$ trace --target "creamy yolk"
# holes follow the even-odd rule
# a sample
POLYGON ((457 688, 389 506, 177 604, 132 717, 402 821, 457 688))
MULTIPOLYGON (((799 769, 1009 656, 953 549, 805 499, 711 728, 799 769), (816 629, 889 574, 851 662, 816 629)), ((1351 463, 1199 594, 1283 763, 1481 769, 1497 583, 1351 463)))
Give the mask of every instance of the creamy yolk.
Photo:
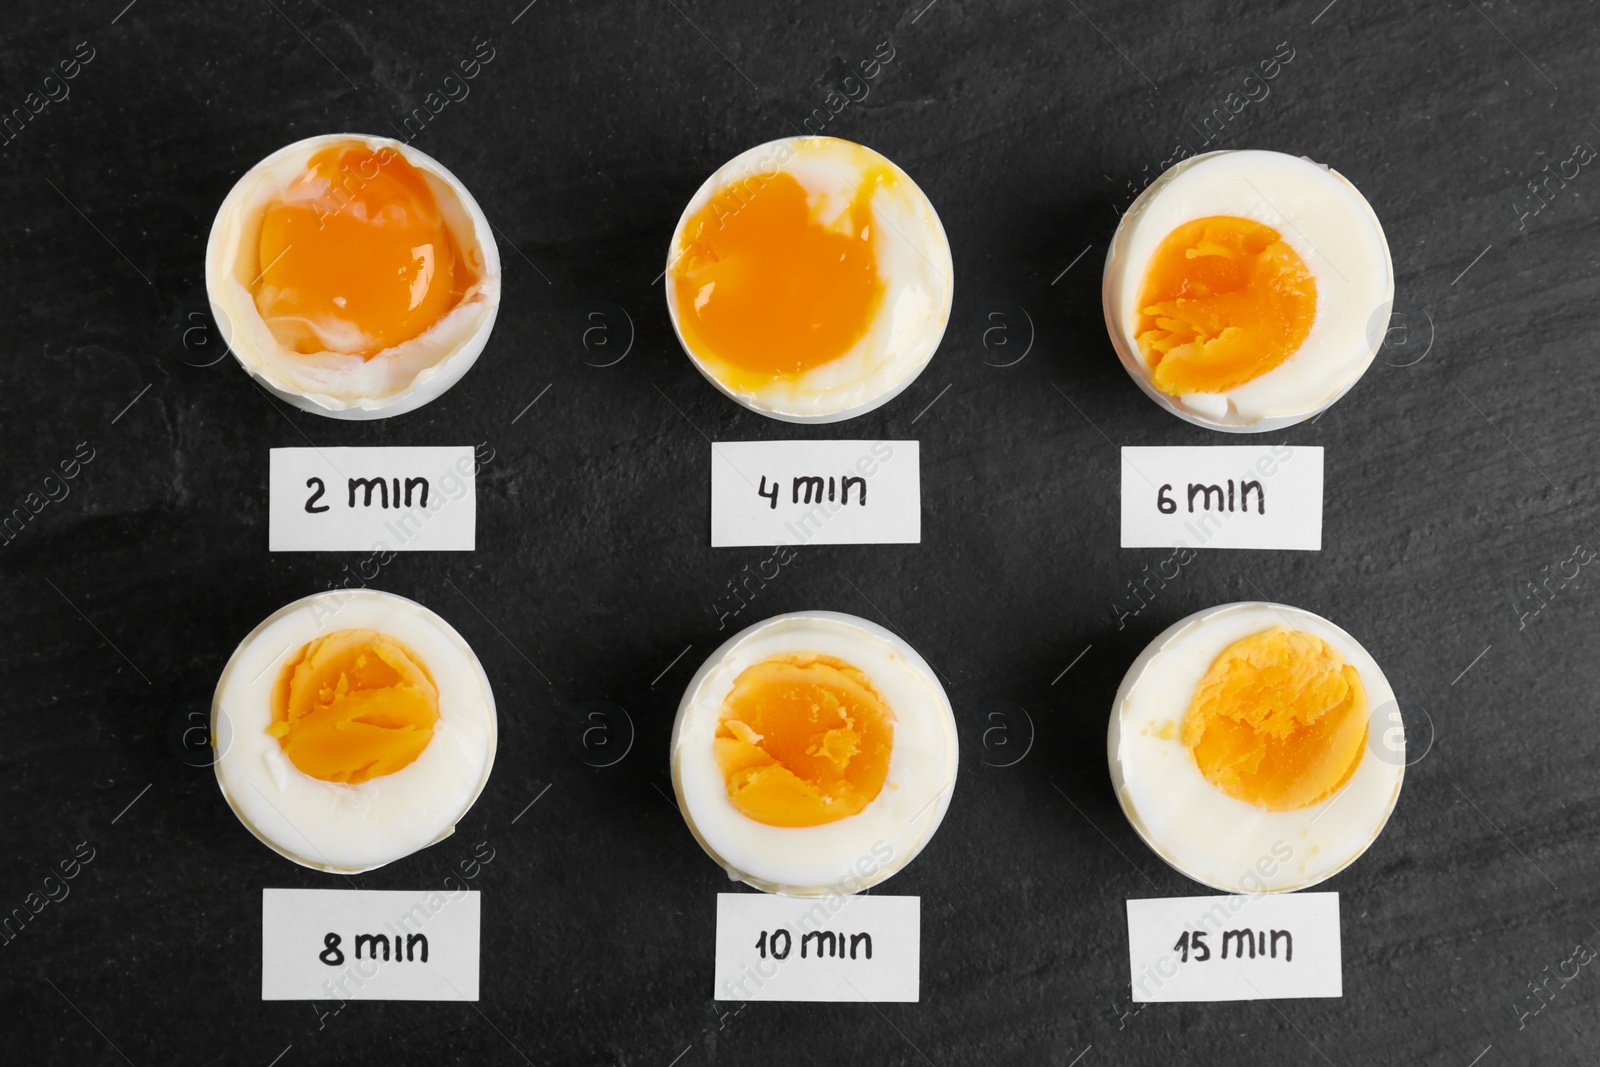
POLYGON ((838 198, 809 193, 792 174, 781 171, 771 178, 758 175, 725 187, 684 223, 682 243, 672 264, 679 327, 692 353, 721 365, 725 383, 750 389, 777 380, 791 379, 845 354, 867 333, 885 293, 874 254, 871 198, 876 189, 896 179, 882 167, 867 170, 840 212, 838 198), (820 218, 819 211, 838 211, 837 218, 820 218))
POLYGON ((1328 797, 1348 780, 1359 763, 1366 738, 1368 712, 1366 695, 1357 671, 1317 636, 1280 627, 1254 634, 1233 643, 1218 656, 1198 686, 1184 720, 1182 737, 1205 777, 1230 797, 1273 811, 1300 809, 1328 797))
POLYGON ((1174 229, 1156 248, 1142 282, 1136 338, 1157 387, 1168 394, 1217 393, 1245 384, 1282 364, 1302 345, 1312 326, 1317 308, 1317 282, 1303 261, 1274 228, 1241 217, 1215 216, 1193 220, 1174 229))
POLYGON ((878 796, 886 780, 893 738, 894 714, 863 672, 843 660, 811 653, 777 655, 750 666, 739 675, 722 708, 714 743, 715 755, 734 807, 747 816, 764 824, 785 827, 817 826, 857 814, 878 796))
POLYGON ((331 782, 358 783, 398 771, 413 762, 429 744, 439 715, 438 690, 416 654, 389 636, 371 630, 347 629, 311 641, 287 664, 272 694, 273 721, 267 732, 278 739, 289 760, 306 775, 331 782))
POLYGON ((312 156, 306 172, 267 206, 260 221, 258 277, 251 285, 257 309, 279 343, 300 354, 328 351, 368 358, 422 334, 455 306, 475 280, 444 220, 427 177, 390 147, 375 152, 359 146, 332 146, 312 156))

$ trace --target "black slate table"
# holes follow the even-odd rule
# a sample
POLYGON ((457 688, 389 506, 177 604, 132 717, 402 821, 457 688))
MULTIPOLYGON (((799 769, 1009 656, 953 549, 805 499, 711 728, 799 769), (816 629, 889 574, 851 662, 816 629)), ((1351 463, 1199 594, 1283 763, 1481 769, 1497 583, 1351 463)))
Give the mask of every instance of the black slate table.
POLYGON ((279 0, 223 5, 107 0, 9 10, 0 38, 5 324, 0 509, 22 505, 62 461, 92 457, 0 550, 5 596, 0 909, 19 907, 59 863, 92 854, 59 898, 0 948, 4 1060, 28 1064, 594 1063, 1501 1064, 1594 1061, 1600 970, 1565 963, 1600 938, 1596 578, 1545 582, 1600 546, 1595 465, 1597 237, 1593 165, 1536 199, 1528 184, 1600 142, 1595 5, 1482 2, 913 3, 359 4, 279 0), (230 813, 184 735, 237 640, 280 604, 345 581, 358 555, 267 552, 267 449, 305 445, 483 444, 494 455, 480 479, 477 552, 399 555, 372 584, 430 604, 470 638, 497 690, 503 737, 493 781, 454 839, 358 879, 364 888, 431 887, 485 842, 483 996, 478 1005, 365 1003, 344 1008, 259 1000, 260 889, 330 884, 259 846, 230 813), (1142 847, 1112 797, 1103 753, 1107 710, 1123 669, 1153 635, 1187 612, 1235 599, 1279 599, 1331 617, 1374 651, 1399 693, 1415 757, 1393 820, 1367 856, 1325 886, 1343 895, 1343 999, 1143 1007, 1129 1003, 1124 900, 1201 892, 1142 847), (1175 146, 1278 149, 1334 164, 1374 203, 1394 252, 1398 317, 1379 363, 1324 417, 1271 438, 1327 448, 1323 551, 1207 551, 1132 615, 1126 585, 1167 553, 1118 549, 1118 446, 1236 443, 1179 422, 1142 397, 1113 357, 1099 310, 1099 269, 1119 209, 1175 146), (730 1018, 710 996, 715 894, 726 885, 669 802, 666 736, 684 682, 730 627, 802 607, 851 611, 900 630, 946 675, 966 746, 953 806, 932 845, 885 889, 923 898, 922 1002, 880 1005, 751 1004, 730 1018), (412 134, 468 184, 501 234, 506 299, 487 352, 462 383, 422 411, 382 422, 339 424, 270 401, 221 350, 205 312, 201 255, 215 208, 242 170, 289 140, 328 131, 394 132, 459 63, 488 50, 480 75, 412 134), (707 173, 745 147, 790 133, 822 106, 831 133, 873 145, 907 169, 943 214, 958 276, 952 326, 929 369, 893 404, 842 427, 787 428, 716 395, 679 352, 655 281, 678 213, 707 173), (769 553, 708 547, 708 439, 918 438, 925 505, 921 545, 808 548, 727 618, 729 584, 769 553), (633 748, 603 769, 569 735, 603 701, 633 748), (1033 738, 1025 759, 984 749, 981 725, 999 708, 1033 738), (868 92, 831 109, 846 74, 884 48, 893 53, 868 92), (1248 73, 1277 56, 1270 94, 1233 106, 1248 73), (582 339, 594 312, 609 326, 604 355, 582 339))

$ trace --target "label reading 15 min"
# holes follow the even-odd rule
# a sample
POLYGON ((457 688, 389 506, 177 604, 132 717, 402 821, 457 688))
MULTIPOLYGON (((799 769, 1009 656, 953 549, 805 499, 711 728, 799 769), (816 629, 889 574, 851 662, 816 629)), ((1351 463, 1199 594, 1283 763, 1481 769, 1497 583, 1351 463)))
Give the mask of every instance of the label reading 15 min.
POLYGON ((1301 893, 1130 900, 1128 906, 1131 996, 1135 1003, 1217 1001, 1342 996, 1342 973, 1338 893, 1301 893))

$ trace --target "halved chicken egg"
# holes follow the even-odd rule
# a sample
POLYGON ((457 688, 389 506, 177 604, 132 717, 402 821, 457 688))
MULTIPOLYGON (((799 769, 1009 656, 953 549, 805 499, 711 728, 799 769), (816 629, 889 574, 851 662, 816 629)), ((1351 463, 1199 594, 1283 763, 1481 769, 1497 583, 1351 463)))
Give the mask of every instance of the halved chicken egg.
POLYGON ((267 846, 299 864, 330 872, 355 873, 391 862, 447 837, 486 786, 497 746, 497 718, 490 684, 470 646, 447 622, 420 604, 392 594, 360 589, 317 594, 294 602, 269 616, 241 642, 221 674, 213 700, 212 721, 218 787, 241 822, 267 846))
POLYGON ((221 204, 211 231, 206 254, 206 288, 219 332, 240 364, 274 394, 301 409, 340 419, 374 419, 408 412, 438 397, 465 374, 484 348, 499 308, 502 269, 491 226, 461 181, 431 157, 397 140, 349 134, 315 136, 280 149, 247 171, 221 204))
POLYGON ((1190 615, 1160 634, 1134 661, 1116 694, 1107 734, 1112 782, 1127 819, 1152 850, 1184 875, 1214 888, 1234 892, 1282 891, 1312 886, 1345 868, 1371 846, 1395 807, 1404 775, 1404 740, 1393 691, 1372 656, 1350 634, 1311 612, 1278 604, 1238 602, 1190 615))
POLYGON ((824 423, 850 418, 884 405, 908 386, 932 358, 948 322, 953 290, 951 252, 942 226, 927 196, 898 166, 870 148, 832 137, 796 137, 770 142, 744 152, 714 172, 691 199, 673 235, 665 275, 668 310, 684 351, 711 384, 749 409, 782 421, 824 423))
POLYGON ((765 891, 800 896, 854 893, 884 880, 907 865, 927 843, 942 820, 953 791, 957 760, 955 723, 950 704, 933 670, 901 637, 867 620, 832 611, 778 615, 738 633, 711 655, 690 682, 678 710, 671 741, 672 776, 681 813, 699 844, 734 878, 765 891))
POLYGON ((1158 404, 1191 423, 1229 432, 1262 432, 1282 428, 1315 416, 1349 390, 1370 365, 1388 326, 1394 291, 1393 268, 1385 236, 1374 211, 1358 190, 1338 172, 1303 158, 1273 151, 1216 151, 1181 161, 1160 176, 1126 211, 1111 243, 1104 272, 1102 303, 1111 340, 1127 372, 1158 404))

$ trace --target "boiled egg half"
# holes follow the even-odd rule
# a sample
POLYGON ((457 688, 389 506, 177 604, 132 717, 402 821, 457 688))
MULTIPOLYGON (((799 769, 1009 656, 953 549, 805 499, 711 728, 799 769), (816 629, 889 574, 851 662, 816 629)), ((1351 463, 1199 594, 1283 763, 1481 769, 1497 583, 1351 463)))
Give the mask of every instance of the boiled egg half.
POLYGON ((224 199, 211 230, 206 257, 207 290, 218 330, 240 364, 274 394, 303 410, 342 419, 374 419, 410 411, 438 397, 466 373, 487 342, 501 299, 501 265, 491 226, 461 181, 431 157, 399 141, 342 133, 313 137, 282 148, 251 168, 224 199))
POLYGON ((824 423, 846 419, 882 406, 911 384, 931 358, 948 323, 953 291, 952 255, 942 226, 928 198, 903 170, 871 148, 832 137, 798 137, 773 141, 742 153, 714 172, 691 199, 673 235, 665 274, 668 311, 680 341, 693 363, 714 386, 749 409, 782 421, 824 423))
POLYGON ((498 723, 490 685, 472 649, 447 622, 420 604, 392 594, 360 589, 319 594, 295 601, 268 617, 240 643, 223 672, 213 697, 212 724, 216 776, 223 795, 243 824, 270 848, 302 865, 331 872, 354 873, 391 863, 449 835, 483 790, 494 762, 498 723))
POLYGON ((1231 432, 1264 432, 1313 418, 1350 389, 1371 364, 1388 327, 1394 291, 1392 262, 1383 230, 1367 199, 1340 173, 1306 159, 1274 151, 1216 151, 1186 159, 1167 170, 1136 199, 1121 219, 1108 254, 1103 281, 1104 312, 1112 342, 1129 374, 1158 404, 1191 423, 1231 432))
POLYGON ((957 764, 956 728, 950 704, 931 667, 898 635, 866 620, 832 611, 778 615, 738 633, 711 655, 690 682, 678 710, 671 741, 672 774, 680 810, 697 841, 733 878, 769 892, 808 897, 856 892, 883 881, 907 865, 930 840, 951 801, 957 764))
POLYGON ((1285 891, 1312 886, 1348 866, 1374 842, 1397 803, 1405 765, 1404 736, 1393 691, 1372 656, 1348 633, 1311 612, 1271 603, 1236 603, 1191 615, 1164 631, 1135 659, 1116 695, 1107 735, 1112 783, 1129 822, 1154 852, 1180 872, 1205 885, 1231 892, 1285 891))

